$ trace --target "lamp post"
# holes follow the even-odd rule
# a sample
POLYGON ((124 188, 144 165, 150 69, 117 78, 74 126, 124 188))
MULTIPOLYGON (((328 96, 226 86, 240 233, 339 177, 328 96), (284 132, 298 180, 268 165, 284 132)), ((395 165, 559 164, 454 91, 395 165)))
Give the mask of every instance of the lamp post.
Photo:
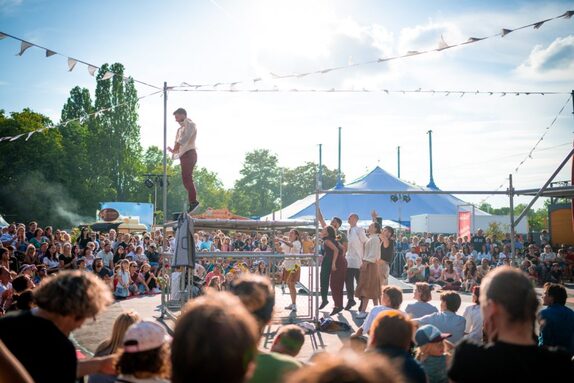
POLYGON ((401 221, 401 202, 408 203, 412 200, 411 199, 410 195, 406 194, 392 194, 391 193, 390 198, 393 203, 398 203, 398 219, 399 227, 397 231, 397 241, 400 237, 401 221))

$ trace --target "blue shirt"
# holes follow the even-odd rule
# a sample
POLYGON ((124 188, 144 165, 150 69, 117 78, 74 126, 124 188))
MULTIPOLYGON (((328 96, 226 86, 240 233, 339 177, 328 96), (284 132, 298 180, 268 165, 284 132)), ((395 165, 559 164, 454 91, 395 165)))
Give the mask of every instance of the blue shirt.
POLYGON ((448 333, 452 335, 448 340, 455 344, 463 338, 466 325, 466 321, 464 317, 460 316, 453 312, 449 311, 443 311, 445 312, 436 313, 424 316, 424 317, 413 319, 423 325, 431 324, 435 326, 443 333, 448 333))
POLYGON ((539 345, 544 346, 559 346, 565 348, 570 354, 574 354, 574 311, 563 305, 557 304, 553 304, 542 310, 539 315, 541 322, 541 328, 539 336, 539 345))

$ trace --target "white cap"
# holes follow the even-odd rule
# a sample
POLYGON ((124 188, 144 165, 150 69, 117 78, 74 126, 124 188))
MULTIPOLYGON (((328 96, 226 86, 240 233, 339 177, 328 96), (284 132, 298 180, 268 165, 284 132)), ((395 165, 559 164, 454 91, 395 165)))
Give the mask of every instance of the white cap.
POLYGON ((164 327, 155 321, 145 320, 130 326, 125 333, 123 341, 124 348, 124 352, 131 353, 146 351, 161 347, 166 342, 172 341, 164 327))

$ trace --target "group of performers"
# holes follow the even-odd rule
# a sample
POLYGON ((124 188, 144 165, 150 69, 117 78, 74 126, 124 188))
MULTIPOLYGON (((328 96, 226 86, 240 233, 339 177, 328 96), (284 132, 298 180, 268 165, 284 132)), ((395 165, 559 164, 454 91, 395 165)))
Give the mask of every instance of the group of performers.
MULTIPOLYGON (((388 226, 382 227, 374 210, 372 214, 372 222, 368 230, 368 238, 363 229, 357 226, 359 219, 358 214, 351 214, 348 218, 349 228, 346 234, 340 230, 343 220, 334 216, 328 226, 319 209, 318 219, 322 227, 320 234, 323 241, 323 255, 320 276, 320 290, 322 301, 318 309, 323 309, 329 304, 328 291, 330 286, 334 305, 330 315, 335 315, 344 309, 349 310, 356 305, 355 296, 360 300, 358 318, 365 317, 368 301, 372 300, 375 305, 379 304, 382 286, 387 285, 390 266, 394 255, 393 228, 388 226), (347 293, 347 304, 343 308, 343 290, 345 286, 347 293)), ((179 107, 173 114, 180 126, 177 132, 174 147, 167 147, 174 159, 179 159, 183 184, 188 194, 188 212, 193 212, 199 205, 193 177, 194 168, 197 162, 196 142, 197 130, 195 123, 188 117, 185 109, 179 107)), ((285 309, 296 310, 296 285, 300 276, 300 261, 287 259, 284 264, 283 280, 289 288, 291 303, 285 309)), ((281 245, 285 254, 301 254, 301 243, 298 230, 292 230, 281 245)))

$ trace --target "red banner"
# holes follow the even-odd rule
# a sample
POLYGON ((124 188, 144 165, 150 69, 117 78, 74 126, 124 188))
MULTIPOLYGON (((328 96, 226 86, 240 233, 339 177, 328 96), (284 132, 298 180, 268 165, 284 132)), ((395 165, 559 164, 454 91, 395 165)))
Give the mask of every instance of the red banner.
POLYGON ((471 212, 465 211, 459 211, 458 214, 458 237, 461 238, 467 237, 468 238, 466 239, 470 241, 471 233, 471 212))

